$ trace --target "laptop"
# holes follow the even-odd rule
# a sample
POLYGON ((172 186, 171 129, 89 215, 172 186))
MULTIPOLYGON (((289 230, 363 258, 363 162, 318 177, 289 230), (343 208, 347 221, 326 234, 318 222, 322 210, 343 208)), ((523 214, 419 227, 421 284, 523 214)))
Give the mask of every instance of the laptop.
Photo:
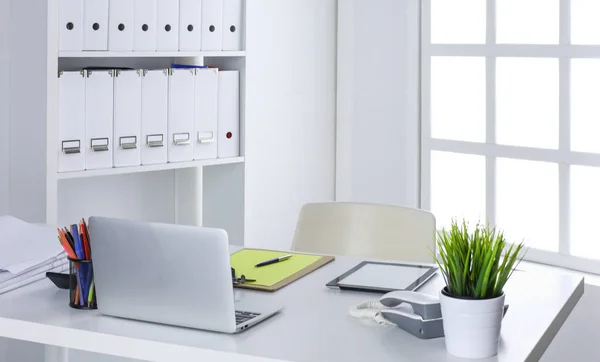
POLYGON ((227 233, 221 229, 141 222, 92 216, 89 220, 89 229, 94 270, 94 278, 99 310, 104 315, 219 332, 232 333, 241 332, 279 312, 283 308, 266 306, 261 303, 235 302, 230 263, 230 253, 227 233))

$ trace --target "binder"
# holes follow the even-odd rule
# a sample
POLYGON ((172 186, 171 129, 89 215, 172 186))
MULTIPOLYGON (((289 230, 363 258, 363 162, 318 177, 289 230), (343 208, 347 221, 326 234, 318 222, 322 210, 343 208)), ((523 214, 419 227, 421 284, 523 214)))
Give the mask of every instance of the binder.
POLYGON ((110 0, 109 9, 109 30, 108 49, 112 51, 132 51, 134 42, 134 33, 133 29, 134 21, 134 0, 110 0))
POLYGON ((82 70, 73 72, 59 72, 59 106, 58 129, 58 172, 80 171, 85 169, 85 149, 84 145, 85 133, 85 80, 86 72, 82 70))
POLYGON ((218 95, 219 71, 215 68, 196 69, 195 90, 195 116, 194 155, 194 159, 198 160, 203 159, 217 159, 217 135, 218 113, 218 95))
POLYGON ((86 89, 85 93, 86 107, 85 127, 86 131, 86 169, 90 170, 95 169, 108 168, 112 167, 113 154, 111 141, 113 136, 113 84, 114 70, 89 70, 86 82, 86 89))
POLYGON ((59 51, 82 51, 83 47, 83 2, 80 0, 59 0, 59 51))
POLYGON ((141 109, 142 103, 142 70, 116 70, 114 81, 114 128, 113 151, 113 163, 115 167, 138 166, 141 164, 140 138, 141 137, 142 117, 141 109))
POLYGON ((240 154, 240 119, 239 114, 240 110, 239 95, 239 71, 219 71, 218 98, 218 136, 217 138, 218 158, 238 157, 240 154))
POLYGON ((194 99, 195 69, 170 69, 169 82, 168 131, 168 162, 192 161, 194 156, 193 152, 192 139, 194 128, 194 99))
POLYGON ((168 108, 168 70, 153 70, 149 71, 144 71, 142 81, 142 103, 141 162, 143 165, 156 164, 163 164, 167 163, 167 130, 168 108))
POLYGON ((223 0, 223 27, 222 50, 229 51, 242 50, 243 28, 243 0, 223 0))
POLYGON ((178 43, 179 37, 178 33, 179 27, 179 1, 175 0, 157 0, 157 51, 178 51, 178 43))
POLYGON ((134 40, 133 51, 156 51, 157 31, 157 0, 135 0, 134 5, 134 40))
POLYGON ((180 25, 179 30, 179 50, 184 51, 199 51, 201 48, 201 24, 202 0, 180 0, 180 16, 179 21, 180 25))
POLYGON ((222 11, 223 5, 222 0, 202 0, 202 50, 211 51, 218 51, 222 50, 222 41, 223 31, 222 27, 223 23, 223 15, 222 11))
POLYGON ((83 0, 84 10, 83 50, 102 51, 106 51, 108 48, 108 27, 109 5, 109 0, 83 0))

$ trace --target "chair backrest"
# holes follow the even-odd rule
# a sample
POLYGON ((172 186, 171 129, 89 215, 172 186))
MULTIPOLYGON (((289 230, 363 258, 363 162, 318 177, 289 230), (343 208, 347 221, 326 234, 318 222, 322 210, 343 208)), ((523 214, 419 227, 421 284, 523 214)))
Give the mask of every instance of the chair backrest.
POLYGON ((301 210, 295 233, 292 247, 293 251, 368 257, 392 260, 427 262, 433 262, 431 254, 435 245, 435 218, 431 212, 415 209, 388 205, 339 202, 341 203, 322 203, 306 204, 301 210))

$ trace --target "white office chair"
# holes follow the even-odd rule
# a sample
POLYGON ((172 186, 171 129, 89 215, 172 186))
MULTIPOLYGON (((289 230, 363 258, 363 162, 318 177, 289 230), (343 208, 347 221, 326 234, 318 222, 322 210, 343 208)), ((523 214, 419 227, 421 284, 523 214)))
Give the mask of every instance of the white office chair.
POLYGON ((301 210, 292 245, 292 250, 302 252, 368 257, 392 260, 423 262, 433 262, 431 254, 435 246, 435 218, 432 213, 421 210, 388 205, 357 203, 315 203, 305 205, 301 210))

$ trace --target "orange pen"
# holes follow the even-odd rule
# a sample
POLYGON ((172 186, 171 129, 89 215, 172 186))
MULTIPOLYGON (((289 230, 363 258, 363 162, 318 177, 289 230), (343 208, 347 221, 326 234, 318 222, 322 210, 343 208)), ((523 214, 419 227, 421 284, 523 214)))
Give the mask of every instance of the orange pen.
POLYGON ((63 231, 59 229, 57 229, 59 235, 58 237, 60 242, 68 256, 73 259, 77 259, 76 255, 70 246, 63 231))

